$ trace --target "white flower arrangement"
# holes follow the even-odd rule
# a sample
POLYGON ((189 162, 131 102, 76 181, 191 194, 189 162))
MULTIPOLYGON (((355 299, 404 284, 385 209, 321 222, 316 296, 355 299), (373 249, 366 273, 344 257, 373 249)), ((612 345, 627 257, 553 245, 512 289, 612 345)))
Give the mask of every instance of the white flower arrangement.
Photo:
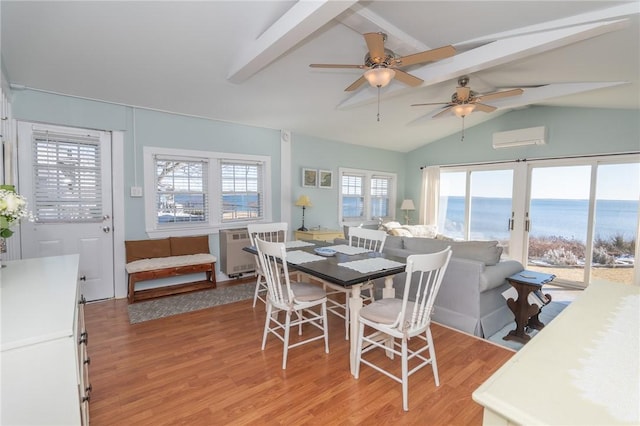
POLYGON ((27 209, 27 202, 24 197, 16 193, 14 185, 0 185, 0 238, 7 238, 14 234, 10 228, 13 223, 19 221, 22 217, 27 217, 31 218, 31 214, 27 209))

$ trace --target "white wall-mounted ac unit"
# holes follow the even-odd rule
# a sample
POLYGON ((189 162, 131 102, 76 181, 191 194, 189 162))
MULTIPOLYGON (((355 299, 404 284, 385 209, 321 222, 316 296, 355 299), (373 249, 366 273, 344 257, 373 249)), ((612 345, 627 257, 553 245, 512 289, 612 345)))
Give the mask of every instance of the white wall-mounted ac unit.
POLYGON ((497 132, 493 134, 493 148, 496 149, 521 146, 534 145, 542 145, 546 144, 545 135, 546 137, 546 130, 545 126, 538 126, 540 127, 535 127, 502 132, 497 132))

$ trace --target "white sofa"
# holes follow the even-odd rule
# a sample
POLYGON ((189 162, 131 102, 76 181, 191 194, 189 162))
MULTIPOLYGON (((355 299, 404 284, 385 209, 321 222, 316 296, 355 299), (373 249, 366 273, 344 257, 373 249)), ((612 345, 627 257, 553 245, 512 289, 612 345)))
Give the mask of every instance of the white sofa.
MULTIPOLYGON (((489 337, 515 319, 513 315, 501 293, 511 287, 505 278, 525 269, 520 262, 513 260, 501 260, 502 248, 497 246, 497 241, 450 241, 431 238, 389 236, 385 242, 384 253, 404 258, 412 254, 436 252, 451 245, 453 253, 436 300, 432 319, 437 322, 480 337, 489 337)), ((396 291, 396 297, 402 297, 404 289, 405 273, 394 276, 394 287, 396 291)), ((383 283, 381 279, 376 283, 376 297, 381 298, 383 283)), ((337 243, 344 243, 344 240, 336 240, 337 243)))

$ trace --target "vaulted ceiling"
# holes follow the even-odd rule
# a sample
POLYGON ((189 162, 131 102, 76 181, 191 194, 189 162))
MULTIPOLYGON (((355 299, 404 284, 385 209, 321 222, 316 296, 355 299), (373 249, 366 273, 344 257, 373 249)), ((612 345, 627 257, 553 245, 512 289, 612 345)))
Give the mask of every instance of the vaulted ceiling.
POLYGON ((32 2, 3 0, 0 4, 2 68, 14 91, 27 88, 268 128, 281 129, 337 141, 405 152, 461 130, 461 120, 452 114, 431 118, 443 109, 441 105, 412 107, 416 103, 449 102, 461 76, 469 76, 472 90, 481 94, 522 86, 524 94, 487 102, 498 109, 490 113, 476 111, 465 118, 466 129, 513 109, 536 105, 640 109, 640 1, 225 1, 177 2, 160 1, 122 2, 108 1, 32 2), (396 80, 379 90, 365 83, 352 93, 343 90, 360 77, 364 70, 309 68, 310 63, 363 64, 367 48, 363 33, 382 32, 388 36, 385 46, 401 56, 453 44, 457 54, 443 60, 402 68, 425 82, 414 88, 396 80))

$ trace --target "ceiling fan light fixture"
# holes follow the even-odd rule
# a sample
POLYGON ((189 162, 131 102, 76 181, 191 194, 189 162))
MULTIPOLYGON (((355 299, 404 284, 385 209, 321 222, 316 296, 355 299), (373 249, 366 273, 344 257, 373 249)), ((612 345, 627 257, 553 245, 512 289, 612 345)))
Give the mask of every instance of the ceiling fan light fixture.
POLYGON ((452 109, 455 115, 460 118, 464 117, 472 112, 476 108, 475 104, 461 104, 453 107, 452 109))
POLYGON ((395 71, 392 68, 378 67, 367 70, 364 74, 365 79, 368 81, 371 86, 380 88, 388 85, 395 75, 395 71))

